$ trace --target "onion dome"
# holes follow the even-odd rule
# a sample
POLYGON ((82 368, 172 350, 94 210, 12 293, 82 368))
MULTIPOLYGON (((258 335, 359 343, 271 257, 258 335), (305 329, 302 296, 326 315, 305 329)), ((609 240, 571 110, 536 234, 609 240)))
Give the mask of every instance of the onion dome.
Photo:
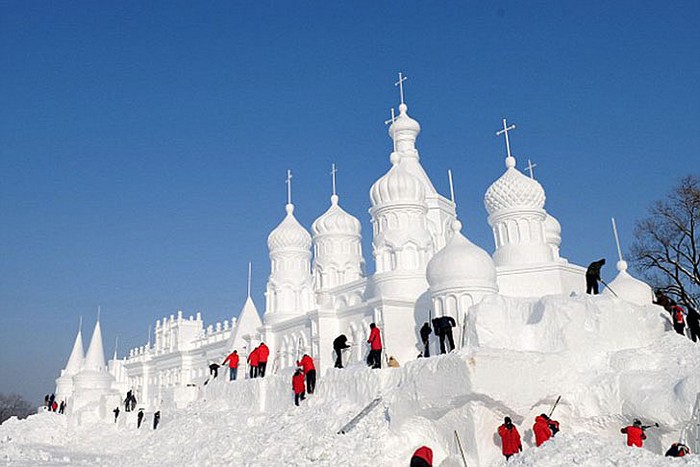
POLYGON ((438 290, 453 287, 467 288, 474 287, 490 289, 497 292, 497 279, 494 261, 488 253, 468 240, 460 231, 462 227, 461 221, 455 220, 452 224, 453 235, 445 247, 436 253, 427 265, 427 280, 432 290, 438 290))
POLYGON ((544 223, 545 241, 549 244, 559 247, 561 243, 561 226, 557 219, 549 214, 547 214, 545 218, 544 223))
POLYGON ((287 214, 283 221, 268 235, 268 247, 270 251, 285 250, 300 250, 309 251, 311 247, 311 236, 297 220, 293 215, 294 205, 290 203, 286 205, 286 210, 287 214))
POLYGON ((312 225, 312 231, 315 236, 330 234, 350 235, 359 236, 361 231, 361 226, 359 220, 342 209, 339 205, 337 195, 331 195, 331 206, 327 211, 314 221, 312 225))
POLYGON ((399 107, 399 115, 390 126, 388 131, 390 136, 395 139, 401 136, 415 141, 421 129, 419 123, 407 114, 407 105, 402 103, 399 107))
POLYGON ((484 203, 489 214, 510 209, 543 209, 545 201, 545 192, 541 185, 535 180, 523 174, 515 168, 516 162, 514 157, 510 156, 506 158, 506 172, 487 189, 485 196, 484 203))
POLYGON ((606 295, 613 295, 635 304, 642 305, 647 305, 652 304, 653 292, 650 286, 644 282, 633 277, 627 272, 627 262, 623 260, 617 261, 617 268, 619 272, 617 276, 602 293, 606 295))
POLYGON ((423 185, 420 180, 404 168, 398 162, 399 157, 397 153, 392 153, 391 157, 393 165, 391 169, 383 176, 372 185, 370 192, 370 197, 372 206, 377 206, 382 204, 397 203, 413 203, 423 204, 425 201, 425 190, 423 185))

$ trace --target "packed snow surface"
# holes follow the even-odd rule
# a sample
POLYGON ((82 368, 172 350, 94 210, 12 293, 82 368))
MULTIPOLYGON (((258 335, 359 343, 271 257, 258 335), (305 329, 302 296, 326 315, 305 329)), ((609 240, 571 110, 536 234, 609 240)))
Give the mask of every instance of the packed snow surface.
POLYGON ((505 466, 496 430, 506 415, 511 417, 522 435, 524 452, 511 458, 508 466, 700 466, 700 456, 691 455, 681 459, 663 458, 663 453, 678 437, 690 418, 696 395, 700 390, 700 346, 668 330, 666 313, 659 307, 633 305, 612 297, 547 297, 529 300, 492 296, 470 310, 463 349, 448 355, 413 360, 396 369, 371 370, 360 364, 341 370, 331 369, 318 380, 317 391, 298 407, 293 406, 290 373, 280 372, 262 379, 227 382, 223 373, 209 385, 198 388, 198 399, 186 409, 176 409, 167 400, 163 400, 161 424, 155 432, 152 428, 152 414, 148 413, 140 430, 136 430, 136 413, 122 413, 117 424, 111 419, 77 423, 75 416, 41 413, 22 421, 11 419, 0 426, 0 459, 12 466, 63 465, 148 466, 176 465, 293 466, 407 466, 412 452, 423 443, 433 448, 435 466, 463 466, 455 438, 455 430, 459 434, 469 466, 505 466), (561 433, 538 449, 534 445, 532 426, 535 416, 550 409, 559 394, 563 397, 553 416, 561 423, 561 433), (661 427, 648 429, 644 449, 626 447, 620 429, 637 417, 647 424, 658 422, 661 427), (336 433, 377 396, 382 402, 345 435, 336 433))

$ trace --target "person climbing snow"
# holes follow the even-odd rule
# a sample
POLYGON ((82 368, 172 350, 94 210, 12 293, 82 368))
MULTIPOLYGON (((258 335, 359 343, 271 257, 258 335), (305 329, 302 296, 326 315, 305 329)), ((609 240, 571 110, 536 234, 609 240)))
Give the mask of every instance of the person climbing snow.
POLYGON ((239 356, 237 350, 233 350, 233 352, 228 355, 222 364, 225 365, 228 363, 229 369, 229 380, 232 381, 236 380, 239 362, 239 356))
POLYGON ((440 338, 440 349, 442 354, 447 353, 445 345, 445 338, 447 338, 450 349, 449 351, 455 350, 455 346, 452 331, 452 327, 456 326, 455 320, 450 316, 444 316, 433 319, 433 326, 435 330, 435 334, 440 338))
POLYGON ((139 411, 137 415, 137 428, 141 429, 140 428, 144 417, 144 409, 139 409, 139 411))
POLYGON ((120 411, 119 407, 117 407, 113 410, 114 416, 114 421, 116 424, 119 416, 120 411))
POLYGON ((49 398, 48 403, 48 408, 51 412, 53 409, 53 405, 55 401, 55 394, 52 393, 49 398))
POLYGON ((640 448, 643 447, 643 442, 646 438, 646 434, 644 432, 644 427, 639 419, 634 419, 632 425, 625 427, 620 430, 622 434, 627 434, 627 446, 635 446, 640 448))
POLYGON ((690 338, 693 342, 697 342, 700 337, 700 313, 692 306, 686 303, 687 309, 686 323, 688 328, 690 338))
POLYGON ((160 420, 160 411, 156 411, 154 414, 153 423, 153 429, 156 430, 160 420))
POLYGON ((251 351, 248 356, 247 361, 250 367, 249 374, 249 379, 257 378, 258 374, 259 354, 257 347, 251 351))
POLYGON ((430 326, 428 322, 424 322, 424 323, 419 332, 420 332, 421 340, 423 344, 424 349, 423 350, 423 357, 430 357, 429 337, 432 332, 432 328, 430 326))
POLYGON ((685 444, 679 443, 673 443, 670 448, 666 451, 665 456, 668 457, 683 457, 690 453, 689 448, 685 444))
POLYGON ((220 365, 217 363, 212 363, 209 365, 210 375, 212 378, 213 379, 218 377, 218 370, 221 365, 220 365))
POLYGON ((604 257, 598 261, 592 262, 588 267, 586 273, 586 293, 595 295, 599 294, 599 290, 598 283, 601 279, 601 270, 604 265, 606 261, 604 257))
POLYGON ((672 306, 672 320, 674 329, 677 333, 681 335, 685 335, 685 324, 684 311, 682 307, 676 304, 677 305, 672 306))
POLYGON ((347 338, 343 333, 334 339, 333 344, 334 351, 336 355, 336 358, 334 366, 336 368, 343 368, 342 357, 342 351, 345 349, 350 348, 350 345, 347 344, 347 338))
POLYGON ((126 396, 124 400, 125 411, 127 412, 131 411, 131 403, 133 395, 133 390, 128 390, 126 396))
POLYGON ((522 447, 521 438, 517 428, 513 425, 510 417, 505 417, 504 422, 498 429, 498 435, 500 436, 502 444, 502 452, 506 459, 507 460, 514 454, 522 451, 522 447))
POLYGON ((258 347, 258 377, 264 377, 265 375, 266 367, 269 356, 269 347, 262 341, 258 347))
POLYGON ((59 406, 58 414, 64 414, 65 409, 66 405, 66 402, 64 401, 62 401, 59 406))
POLYGON ((299 407, 299 402, 305 400, 305 391, 304 374, 301 369, 297 369, 294 374, 292 378, 292 388, 294 392, 295 401, 295 405, 299 407))
POLYGON ((535 423, 533 426, 533 431, 535 435, 536 443, 538 447, 555 435, 559 430, 559 424, 557 421, 550 419, 544 412, 535 418, 535 423))
POLYGON ((313 394, 315 390, 316 378, 316 372, 314 362, 312 358, 308 354, 304 354, 300 361, 296 362, 297 366, 301 366, 302 374, 305 375, 306 381, 306 388, 309 394, 313 394))
POLYGON ((368 364, 374 369, 381 369, 382 342, 379 328, 377 327, 375 323, 370 323, 370 334, 367 343, 371 344, 370 345, 370 351, 368 357, 368 364))
POLYGON ((432 467, 433 453, 432 449, 426 446, 420 446, 413 454, 410 463, 410 467, 432 467))

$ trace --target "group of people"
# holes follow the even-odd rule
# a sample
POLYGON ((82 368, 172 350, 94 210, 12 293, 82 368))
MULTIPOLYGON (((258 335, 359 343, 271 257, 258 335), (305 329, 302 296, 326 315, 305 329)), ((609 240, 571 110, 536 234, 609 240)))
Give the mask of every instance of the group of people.
POLYGON ((689 337, 693 342, 697 342, 700 337, 700 313, 688 302, 685 303, 687 311, 682 308, 676 301, 669 297, 661 290, 656 290, 655 293, 656 298, 654 303, 664 308, 670 315, 674 330, 681 335, 685 335, 685 329, 687 325, 689 337))
POLYGON ((299 402, 305 400, 306 393, 311 394, 315 393, 316 379, 316 373, 315 364, 312 357, 305 353, 300 360, 297 360, 296 364, 299 368, 296 369, 292 379, 292 388, 294 393, 295 405, 299 407, 299 402))
POLYGON ((44 406, 48 412, 49 411, 56 412, 60 414, 64 414, 65 409, 66 405, 65 401, 61 401, 60 404, 56 401, 55 395, 53 392, 50 396, 47 394, 44 399, 44 406))
MULTIPOLYGON (((144 419, 145 415, 144 409, 140 408, 137 414, 137 429, 140 429, 144 419)), ((156 411, 153 415, 153 429, 156 430, 159 424, 161 415, 160 411, 156 411)), ((116 425, 120 412, 120 408, 116 407, 113 411, 114 415, 114 421, 116 425)), ((127 409, 128 406, 124 406, 126 411, 133 411, 133 408, 127 409)))
POLYGON ((432 319, 433 328, 428 322, 425 321, 419 332, 423 346, 423 351, 418 357, 430 357, 430 336, 432 332, 439 338, 440 352, 442 355, 455 349, 455 345, 454 341, 452 328, 456 326, 456 323, 453 317, 449 316, 442 316, 432 319), (449 348, 446 347, 446 343, 449 348))
POLYGON ((136 407, 137 401, 135 395, 134 395, 132 390, 129 390, 126 395, 124 402, 124 407, 126 412, 134 411, 135 407, 136 407))
MULTIPOLYGON (((260 377, 264 377, 266 373, 266 368, 270 353, 269 348, 264 342, 262 342, 249 353, 246 360, 249 366, 249 379, 260 377)), ((233 381, 237 379, 240 357, 235 348, 224 360, 221 364, 215 363, 209 363, 210 378, 218 378, 218 369, 222 366, 228 366, 229 370, 229 381, 233 381)), ((209 378, 204 384, 206 385, 209 381, 209 378)))

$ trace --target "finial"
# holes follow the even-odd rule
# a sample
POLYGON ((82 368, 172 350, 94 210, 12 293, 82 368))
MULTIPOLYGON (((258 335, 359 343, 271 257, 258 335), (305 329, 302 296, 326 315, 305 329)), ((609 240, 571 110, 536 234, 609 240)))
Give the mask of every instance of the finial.
POLYGON ((614 218, 615 217, 611 218, 613 230, 617 248, 619 260, 624 261, 621 250, 620 243, 616 226, 616 223, 614 218))
POLYGON ((81 333, 82 331, 82 315, 80 315, 79 318, 79 328, 78 332, 81 333))
MULTIPOLYGON (((394 108, 392 106, 391 111, 391 117, 390 119, 385 121, 385 125, 389 124, 393 125, 396 119, 395 112, 394 108)), ((393 147, 393 152, 397 152, 397 147, 396 138, 394 134, 392 132, 391 137, 392 135, 393 147)))
POLYGON ((526 170, 528 170, 531 179, 534 179, 534 169, 537 165, 538 164, 533 164, 529 158, 528 161, 528 166, 526 170))
POLYGON ((336 175, 337 171, 335 163, 333 163, 331 172, 332 178, 332 196, 336 196, 337 195, 336 190, 336 175))
POLYGON ((115 338, 115 344, 114 349, 113 360, 117 360, 117 356, 118 342, 119 338, 117 335, 115 338))
POLYGON ((460 232, 462 228, 462 223, 458 220, 456 219, 452 222, 451 227, 454 233, 459 232, 460 232))
POLYGON ((287 205, 292 205, 291 190, 291 186, 292 174, 290 169, 288 169, 287 172, 286 185, 287 183, 287 205))
POLYGON ((397 74, 399 75, 399 79, 394 85, 399 87, 400 93, 400 104, 405 107, 404 101, 404 97, 403 82, 408 78, 405 76, 400 72, 397 74))
POLYGON ((498 131, 496 134, 498 136, 505 133, 505 138, 507 151, 506 166, 510 168, 515 166, 515 160, 511 154, 508 132, 514 130, 516 127, 515 123, 508 127, 505 117, 503 120, 503 129, 498 131))
POLYGON ((248 268, 248 273, 247 292, 247 297, 250 298, 251 294, 251 287, 252 267, 252 263, 253 262, 249 261, 248 268))
POLYGON ((448 174, 449 186, 450 190, 451 200, 454 205, 455 202, 454 190, 453 179, 451 169, 448 169, 448 174))
POLYGON ((101 307, 102 306, 98 305, 97 314, 97 321, 98 323, 100 319, 101 307))
POLYGON ((150 348, 151 344, 151 327, 149 324, 148 328, 148 332, 147 347, 150 348))

